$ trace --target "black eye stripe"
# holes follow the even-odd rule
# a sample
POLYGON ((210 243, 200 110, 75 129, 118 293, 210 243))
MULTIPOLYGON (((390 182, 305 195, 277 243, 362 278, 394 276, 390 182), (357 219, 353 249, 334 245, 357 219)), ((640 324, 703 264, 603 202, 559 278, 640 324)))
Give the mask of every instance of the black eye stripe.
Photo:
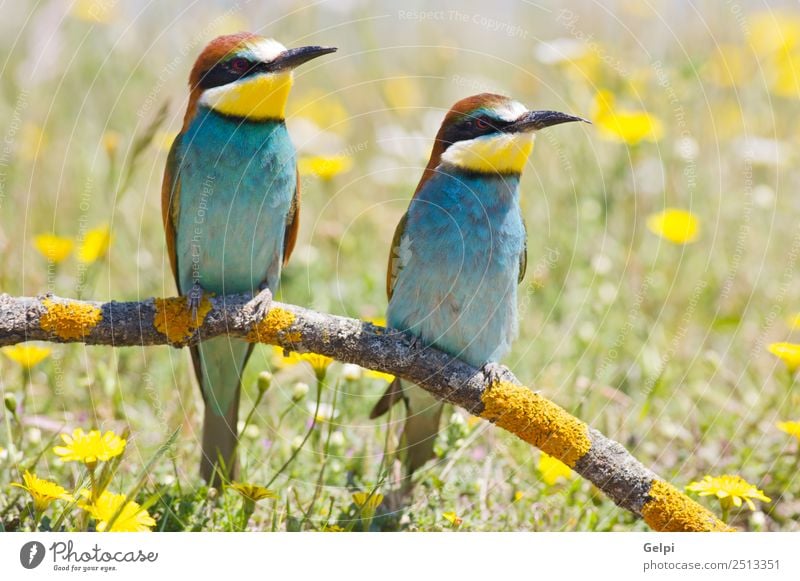
POLYGON ((454 143, 461 141, 467 141, 482 136, 500 132, 505 127, 514 122, 489 117, 485 115, 472 117, 466 117, 448 127, 443 136, 443 141, 445 145, 445 149, 454 143), (482 125, 479 121, 484 123, 486 125, 482 125))
POLYGON ((208 70, 201 76, 200 87, 204 89, 212 88, 222 86, 233 82, 239 79, 256 73, 266 69, 264 64, 251 61, 242 57, 234 57, 234 58, 221 61, 208 70), (242 61, 250 66, 241 64, 236 61, 242 61))

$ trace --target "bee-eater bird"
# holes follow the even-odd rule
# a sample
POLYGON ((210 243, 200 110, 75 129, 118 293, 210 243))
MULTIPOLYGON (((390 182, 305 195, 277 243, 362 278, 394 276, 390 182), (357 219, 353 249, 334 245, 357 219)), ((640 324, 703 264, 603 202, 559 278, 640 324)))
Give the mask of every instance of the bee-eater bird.
MULTIPOLYGON (((162 209, 169 257, 179 294, 188 296, 188 305, 196 315, 203 293, 225 294, 275 290, 283 267, 292 252, 298 231, 300 194, 295 151, 285 124, 286 103, 293 83, 294 67, 337 49, 315 46, 288 49, 276 41, 245 32, 216 38, 207 45, 198 58, 190 74, 190 94, 182 128, 169 153, 162 188, 162 209)), ((210 482, 233 476, 236 468, 237 420, 242 373, 253 347, 244 341, 217 337, 191 348, 192 359, 205 404, 202 444, 201 475, 210 482)))
MULTIPOLYGON (((434 346, 484 371, 490 381, 496 380, 504 368, 497 363, 508 352, 517 333, 517 285, 524 277, 527 259, 526 232, 519 201, 520 176, 533 148, 535 131, 555 125, 584 119, 555 111, 530 111, 518 102, 504 96, 483 93, 458 101, 446 115, 438 132, 430 158, 409 207, 396 228, 390 251, 387 278, 387 326, 413 334, 421 343, 434 346)), ((432 457, 443 405, 421 388, 395 380, 371 412, 372 419, 383 414, 397 401, 405 400, 407 411, 403 436, 404 440, 406 485, 415 471, 432 457)))

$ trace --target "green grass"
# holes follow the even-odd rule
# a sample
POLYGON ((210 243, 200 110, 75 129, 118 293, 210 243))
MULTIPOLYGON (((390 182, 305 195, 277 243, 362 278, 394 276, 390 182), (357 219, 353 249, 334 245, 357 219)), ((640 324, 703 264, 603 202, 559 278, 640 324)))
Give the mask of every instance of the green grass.
MULTIPOLYGON (((742 156, 742 140, 757 137, 793 144, 797 132, 796 101, 770 91, 766 62, 738 87, 720 87, 709 73, 717 42, 740 42, 746 34, 707 2, 707 22, 672 13, 667 28, 655 14, 627 10, 600 19, 569 6, 581 18, 571 27, 557 20, 559 14, 509 2, 493 17, 520 25, 525 34, 507 35, 469 20, 409 21, 389 2, 347 13, 311 6, 284 17, 255 4, 218 21, 219 12, 151 6, 139 17, 134 3, 122 3, 113 22, 94 26, 69 16, 56 27, 57 47, 46 43, 26 17, 43 26, 55 18, 34 5, 3 6, 2 52, 0 83, 1 154, 0 181, 0 291, 15 295, 51 292, 70 297, 129 300, 174 294, 160 221, 160 184, 166 152, 148 139, 162 105, 167 107, 160 131, 179 130, 189 68, 201 45, 223 27, 260 29, 290 46, 314 43, 341 46, 337 56, 299 73, 291 100, 290 128, 303 155, 349 153, 353 168, 327 182, 304 176, 300 241, 282 282, 279 299, 333 313, 366 318, 384 315, 386 258, 392 234, 417 182, 443 111, 459 98, 489 88, 511 94, 532 107, 558 109, 591 116, 596 89, 609 88, 622 108, 649 111, 665 125, 661 140, 631 145, 605 140, 597 126, 564 126, 540 135, 524 180, 523 209, 529 230, 529 266, 520 294, 520 336, 505 363, 525 382, 631 450, 635 457, 680 487, 709 474, 737 473, 763 490, 773 502, 731 514, 733 524, 749 530, 799 530, 800 484, 797 474, 798 442, 776 428, 776 421, 798 419, 799 387, 765 346, 794 338, 786 317, 799 310, 797 173, 793 148, 776 164, 759 159, 758 150, 742 156), (107 257, 83 270, 73 256, 52 269, 33 246, 34 235, 53 232, 80 240, 87 229, 108 223, 114 238, 107 257), (546 65, 531 56, 538 41, 562 37, 580 40, 591 34, 590 54, 609 59, 589 76, 574 64, 546 65), (700 238, 689 246, 672 245, 646 230, 646 217, 667 205, 690 209, 701 221, 700 238), (680 138, 688 133, 697 145, 696 157, 680 156, 680 138), (116 149, 103 145, 111 132, 120 136, 116 149)), ((334 420, 318 423, 295 460, 271 485, 278 498, 259 502, 245 527, 249 530, 451 530, 448 512, 462 519, 459 530, 645 530, 645 526, 579 478, 548 487, 537 470, 538 451, 459 411, 446 412, 435 463, 420 473, 413 497, 405 508, 392 506, 391 487, 398 466, 384 462, 384 450, 397 444, 399 407, 390 424, 366 419, 386 383, 377 379, 345 380, 334 363, 320 397, 325 405, 337 404, 334 420), (386 495, 374 518, 357 509, 352 494, 361 491, 386 495)), ((243 499, 233 491, 208 491, 197 477, 201 401, 187 353, 164 347, 121 348, 53 345, 51 356, 28 372, 0 355, 0 387, 19 402, 17 417, 4 410, 0 441, 0 522, 7 531, 32 528, 27 494, 11 486, 26 468, 71 490, 86 479, 86 470, 58 461, 51 449, 58 433, 77 427, 131 431, 129 444, 110 489, 127 493, 160 447, 178 429, 174 445, 152 467, 136 500, 149 505, 158 530, 241 530, 243 499)), ((272 369, 273 381, 242 440, 242 481, 263 485, 273 479, 309 426, 316 390, 315 377, 305 364, 279 369, 271 347, 257 347, 245 373, 241 417, 248 415, 257 396, 256 376, 272 369), (298 380, 312 387, 301 401, 291 398, 298 380)), ((76 508, 61 521, 68 531, 86 524, 76 508)), ((482 2, 462 7, 467 15, 491 13, 482 2)), ((55 503, 42 526, 55 523, 65 503, 55 503)))

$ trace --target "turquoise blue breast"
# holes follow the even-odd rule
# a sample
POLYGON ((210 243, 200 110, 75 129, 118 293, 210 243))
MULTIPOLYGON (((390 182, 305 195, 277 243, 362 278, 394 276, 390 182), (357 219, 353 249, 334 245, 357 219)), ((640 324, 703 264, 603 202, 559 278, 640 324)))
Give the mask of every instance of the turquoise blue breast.
POLYGON ((417 334, 428 344, 432 344, 476 366, 499 359, 508 351, 517 332, 517 285, 520 255, 524 249, 525 235, 518 199, 519 177, 470 175, 452 169, 453 173, 438 173, 425 184, 409 207, 406 226, 399 253, 400 270, 387 313, 388 325, 417 334))
POLYGON ((283 122, 250 123, 222 116, 207 109, 201 109, 182 137, 179 169, 181 182, 179 219, 176 228, 180 292, 187 292, 196 280, 205 290, 217 293, 254 292, 264 281, 272 290, 277 287, 280 276, 286 220, 296 188, 296 164, 295 151, 283 122))

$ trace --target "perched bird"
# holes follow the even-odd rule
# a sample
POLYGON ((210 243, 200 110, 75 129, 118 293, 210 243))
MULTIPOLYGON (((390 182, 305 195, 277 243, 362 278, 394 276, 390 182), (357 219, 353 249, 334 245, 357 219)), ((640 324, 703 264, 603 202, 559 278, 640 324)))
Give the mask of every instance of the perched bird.
MULTIPOLYGON (((390 251, 387 278, 387 326, 414 334, 422 344, 432 345, 483 370, 494 381, 503 370, 498 361, 508 352, 517 333, 517 285, 524 276, 527 262, 526 233, 519 202, 520 175, 533 149, 535 131, 555 125, 584 119, 553 111, 530 111, 518 102, 504 96, 484 93, 458 101, 444 117, 427 164, 409 207, 396 228, 390 251)), ((406 484, 414 472, 433 456, 433 447, 439 428, 442 404, 421 388, 395 380, 371 412, 372 419, 384 414, 396 401, 405 400, 407 411, 404 430, 406 484)))
MULTIPOLYGON (((293 68, 314 58, 333 52, 335 48, 312 46, 288 49, 276 41, 245 32, 216 38, 205 47, 191 71, 189 100, 182 128, 169 153, 162 189, 162 208, 169 259, 179 293, 189 297, 188 303, 195 315, 204 293, 226 294, 261 291, 266 300, 256 307, 269 305, 269 290, 277 288, 282 268, 291 253, 297 237, 300 194, 295 151, 284 122, 286 104, 293 81, 293 68)), ((236 468, 237 420, 242 373, 253 346, 243 341, 218 336, 190 349, 205 405, 202 445, 201 475, 210 482, 233 476, 236 468)))

